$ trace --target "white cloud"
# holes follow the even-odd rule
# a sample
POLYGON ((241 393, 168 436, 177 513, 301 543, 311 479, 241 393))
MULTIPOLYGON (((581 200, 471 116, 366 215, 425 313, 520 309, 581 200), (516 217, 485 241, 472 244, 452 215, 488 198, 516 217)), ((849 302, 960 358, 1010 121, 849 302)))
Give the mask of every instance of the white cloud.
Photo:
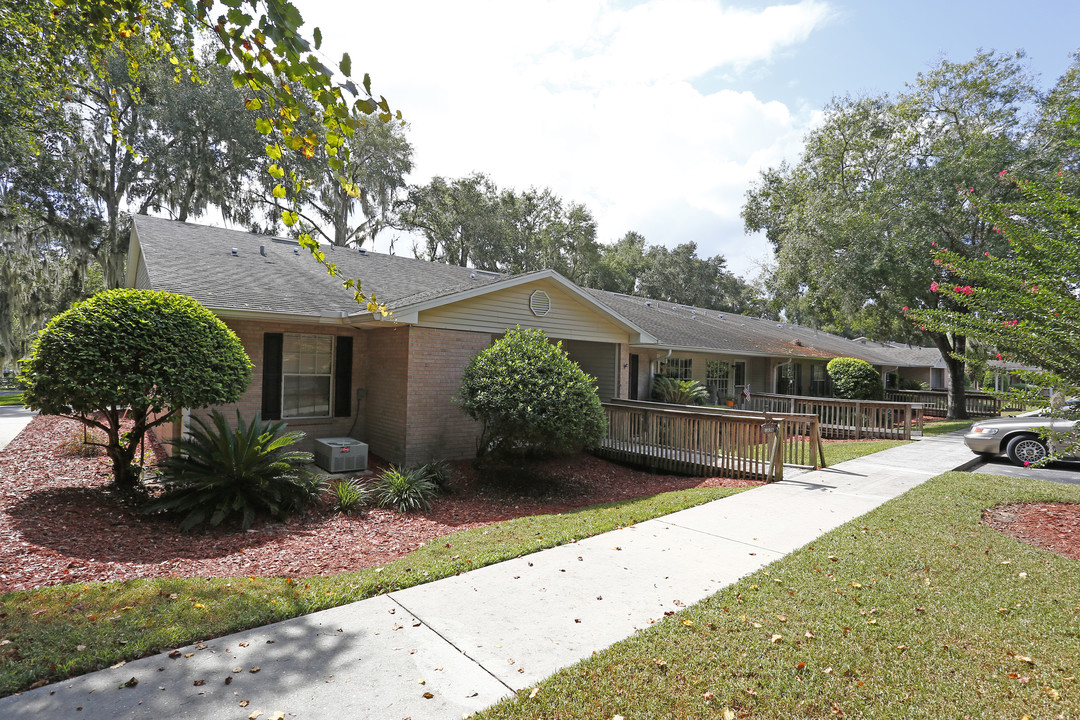
POLYGON ((501 186, 551 186, 561 197, 586 203, 598 218, 601 240, 611 240, 631 229, 672 227, 671 236, 646 236, 669 245, 696 239, 703 254, 726 253, 735 269, 746 270, 745 249, 738 214, 746 188, 762 167, 775 164, 796 151, 807 122, 784 106, 735 89, 702 92, 694 83, 710 76, 737 77, 741 70, 800 44, 830 16, 830 7, 816 0, 752 10, 731 8, 709 0, 650 0, 629 6, 603 0, 408 2, 366 4, 350 9, 329 0, 308 0, 300 6, 308 23, 322 27, 327 55, 334 60, 349 50, 357 72, 371 72, 375 89, 406 115, 417 157, 412 182, 424 182, 435 174, 454 177, 476 170, 488 173, 501 186), (689 211, 695 222, 676 221, 671 214, 689 211), (709 217, 715 219, 714 233, 707 229, 709 217))

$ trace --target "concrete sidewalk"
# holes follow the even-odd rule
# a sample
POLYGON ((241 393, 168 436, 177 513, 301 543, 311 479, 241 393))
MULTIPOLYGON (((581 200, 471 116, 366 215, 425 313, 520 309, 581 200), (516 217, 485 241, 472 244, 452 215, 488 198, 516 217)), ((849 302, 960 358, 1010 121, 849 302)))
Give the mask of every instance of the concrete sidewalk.
POLYGON ((0 452, 6 447, 38 413, 19 406, 0 406, 0 452))
POLYGON ((956 434, 920 441, 753 490, 641 524, 435 582, 185 648, 191 658, 158 655, 0 700, 0 717, 13 720, 58 717, 110 720, 116 718, 245 718, 259 710, 263 719, 280 710, 289 718, 449 719, 477 711, 646 627, 669 611, 679 611, 936 475, 970 464, 975 458, 956 434))

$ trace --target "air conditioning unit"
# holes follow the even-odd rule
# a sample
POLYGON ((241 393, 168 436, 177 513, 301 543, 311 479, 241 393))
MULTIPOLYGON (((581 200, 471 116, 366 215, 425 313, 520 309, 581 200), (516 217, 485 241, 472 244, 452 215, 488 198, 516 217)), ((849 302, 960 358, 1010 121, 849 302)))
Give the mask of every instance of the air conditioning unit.
POLYGON ((343 437, 336 438, 324 438, 316 439, 314 443, 314 461, 320 467, 332 473, 338 473, 360 471, 367 470, 368 445, 351 438, 343 437))

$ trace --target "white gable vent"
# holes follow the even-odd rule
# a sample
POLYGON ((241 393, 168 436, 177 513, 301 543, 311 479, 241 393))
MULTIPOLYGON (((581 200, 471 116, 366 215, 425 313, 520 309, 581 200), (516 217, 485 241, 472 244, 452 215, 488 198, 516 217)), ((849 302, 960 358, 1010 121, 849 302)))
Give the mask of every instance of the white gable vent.
POLYGON ((535 316, 542 317, 547 315, 551 308, 551 303, 550 298, 546 292, 542 290, 536 290, 530 295, 529 304, 530 310, 535 316))

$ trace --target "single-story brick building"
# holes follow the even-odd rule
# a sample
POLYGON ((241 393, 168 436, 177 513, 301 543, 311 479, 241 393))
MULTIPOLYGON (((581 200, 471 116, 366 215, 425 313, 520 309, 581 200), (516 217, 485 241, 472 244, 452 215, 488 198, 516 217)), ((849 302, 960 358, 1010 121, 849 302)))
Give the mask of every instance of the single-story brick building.
POLYGON ((515 325, 542 329, 591 375, 596 376, 600 398, 627 397, 629 345, 655 340, 556 272, 547 271, 508 276, 396 256, 339 248, 326 251, 345 277, 362 279, 363 289, 393 310, 389 318, 367 311, 294 241, 139 215, 134 220, 128 262, 127 286, 188 294, 217 314, 240 338, 255 367, 253 381, 237 406, 243 416, 287 420, 290 428, 306 432, 308 449, 312 438, 350 436, 368 443, 371 452, 396 463, 422 462, 434 457, 461 458, 474 455, 478 426, 453 405, 462 372, 469 359, 515 325))
POLYGON ((862 357, 887 373, 934 376, 931 368, 911 364, 933 358, 925 352, 903 357, 897 346, 855 341, 799 326, 583 288, 550 270, 511 276, 355 249, 325 248, 345 277, 361 279, 363 289, 391 309, 389 318, 366 310, 293 240, 138 215, 134 220, 128 259, 127 286, 188 294, 213 311, 239 336, 255 367, 252 383, 236 406, 244 417, 283 419, 306 434, 306 450, 314 438, 348 436, 367 442, 372 452, 395 463, 414 463, 436 458, 472 457, 479 428, 454 405, 461 375, 469 359, 513 326, 540 328, 596 379, 600 398, 647 398, 656 374, 700 380, 717 399, 740 395, 748 384, 754 392, 826 395, 828 390, 824 366, 834 356, 862 357))

